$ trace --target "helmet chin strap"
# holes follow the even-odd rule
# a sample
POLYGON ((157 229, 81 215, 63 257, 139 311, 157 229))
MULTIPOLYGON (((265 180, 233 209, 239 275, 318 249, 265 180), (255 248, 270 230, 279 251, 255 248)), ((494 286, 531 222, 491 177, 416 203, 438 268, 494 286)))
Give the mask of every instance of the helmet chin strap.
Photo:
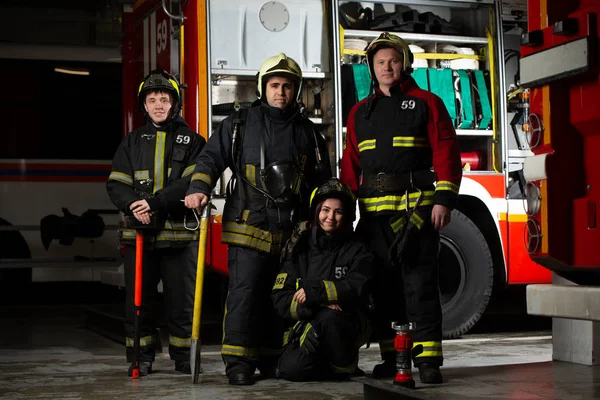
POLYGON ((169 111, 169 116, 162 122, 157 123, 150 117, 148 112, 146 110, 146 114, 147 116, 150 120, 153 125, 158 128, 163 127, 167 125, 171 122, 173 121, 176 116, 173 112, 169 111))

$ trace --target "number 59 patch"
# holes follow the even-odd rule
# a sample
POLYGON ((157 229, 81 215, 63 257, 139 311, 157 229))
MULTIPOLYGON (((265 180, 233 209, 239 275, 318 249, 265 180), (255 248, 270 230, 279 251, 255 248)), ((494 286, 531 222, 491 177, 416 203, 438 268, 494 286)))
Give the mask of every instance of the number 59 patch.
POLYGON ((272 287, 273 290, 278 289, 282 289, 286 281, 288 274, 286 273, 281 273, 277 275, 273 288, 272 287))

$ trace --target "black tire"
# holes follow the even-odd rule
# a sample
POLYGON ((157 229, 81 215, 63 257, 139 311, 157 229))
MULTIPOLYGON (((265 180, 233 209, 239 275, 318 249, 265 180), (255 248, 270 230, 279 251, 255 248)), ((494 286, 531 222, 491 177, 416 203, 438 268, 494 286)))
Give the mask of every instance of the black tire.
POLYGON ((480 318, 485 311, 491 297, 494 280, 494 270, 491 252, 485 238, 477 226, 465 215, 454 209, 450 224, 440 231, 440 285, 443 319, 443 337, 447 339, 459 337, 469 331, 480 318))

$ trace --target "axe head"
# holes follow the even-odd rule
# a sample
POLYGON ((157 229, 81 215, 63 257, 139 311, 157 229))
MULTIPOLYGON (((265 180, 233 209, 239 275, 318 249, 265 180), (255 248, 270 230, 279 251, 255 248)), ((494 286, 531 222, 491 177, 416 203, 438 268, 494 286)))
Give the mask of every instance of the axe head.
POLYGON ((190 361, 192 381, 193 384, 199 384, 199 376, 203 371, 201 367, 201 349, 200 340, 192 339, 190 351, 190 361))

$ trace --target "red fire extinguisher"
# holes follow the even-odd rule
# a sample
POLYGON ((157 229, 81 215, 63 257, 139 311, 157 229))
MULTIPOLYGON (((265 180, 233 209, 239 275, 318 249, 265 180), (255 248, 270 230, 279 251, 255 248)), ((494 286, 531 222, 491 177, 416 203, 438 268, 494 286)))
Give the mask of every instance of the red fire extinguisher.
POLYGON ((415 328, 413 323, 399 325, 393 321, 392 327, 396 332, 396 336, 394 340, 394 346, 396 350, 396 375, 394 380, 394 384, 414 389, 415 387, 415 382, 412 376, 412 360, 411 355, 413 344, 412 339, 409 332, 415 328))

